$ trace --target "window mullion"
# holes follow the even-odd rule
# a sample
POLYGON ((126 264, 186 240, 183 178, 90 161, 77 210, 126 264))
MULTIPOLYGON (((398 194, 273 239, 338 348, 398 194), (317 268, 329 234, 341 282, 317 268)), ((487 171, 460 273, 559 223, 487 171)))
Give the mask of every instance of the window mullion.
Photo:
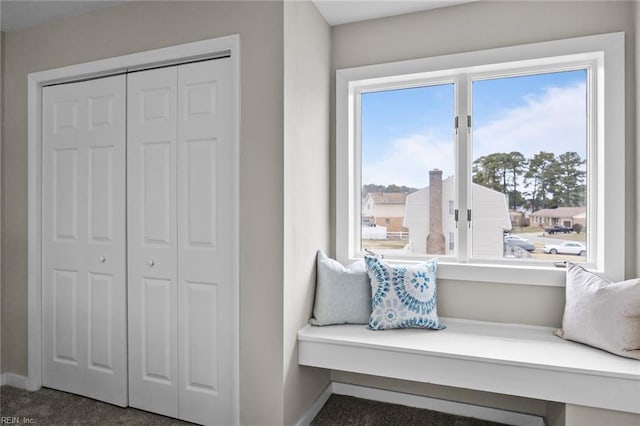
POLYGON ((352 204, 350 208, 353 213, 352 220, 352 227, 353 231, 350 237, 352 239, 350 247, 353 252, 349 254, 352 256, 355 254, 362 255, 361 230, 361 226, 362 220, 361 216, 362 208, 362 161, 361 155, 362 149, 361 108, 361 90, 354 90, 355 94, 351 100, 352 113, 356 119, 352 121, 353 128, 349 131, 353 134, 356 143, 350 143, 352 161, 355 166, 351 169, 353 173, 351 177, 352 183, 348 186, 353 193, 349 195, 349 200, 352 204))
POLYGON ((460 262, 465 262, 469 260, 471 249, 471 231, 466 212, 471 207, 470 174, 470 131, 467 118, 471 113, 470 102, 470 82, 467 74, 461 74, 456 77, 456 110, 459 125, 457 130, 455 147, 457 202, 459 212, 458 233, 458 250, 457 255, 460 262))

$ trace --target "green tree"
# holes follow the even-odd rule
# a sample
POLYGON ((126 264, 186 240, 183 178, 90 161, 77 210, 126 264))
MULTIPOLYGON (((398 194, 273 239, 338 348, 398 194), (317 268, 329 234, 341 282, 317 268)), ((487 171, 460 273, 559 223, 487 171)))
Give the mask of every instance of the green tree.
POLYGON ((554 208, 564 206, 577 206, 584 205, 586 189, 585 180, 584 160, 575 152, 567 152, 556 157, 554 153, 541 151, 528 160, 521 152, 514 151, 509 153, 495 153, 480 157, 473 162, 472 169, 473 182, 483 186, 503 193, 509 197, 509 205, 514 211, 519 206, 527 205, 527 198, 532 211, 536 211, 545 208, 554 208), (526 194, 518 190, 521 185, 528 189, 526 194))
POLYGON ((473 182, 486 187, 503 193, 509 197, 509 206, 515 210, 524 200, 521 193, 517 189, 522 180, 526 168, 527 160, 522 153, 514 151, 509 153, 495 153, 485 156, 480 157, 473 162, 473 182))
POLYGON ((372 184, 367 184, 363 185, 362 191, 363 195, 366 194, 374 192, 384 192, 385 187, 384 185, 380 185, 374 184, 370 183, 372 184))
POLYGON ((362 188, 362 192, 363 196, 369 193, 375 192, 392 193, 404 193, 409 194, 414 192, 419 189, 413 187, 409 187, 404 185, 399 186, 395 184, 391 184, 387 186, 383 185, 373 184, 365 184, 362 188))
POLYGON ((506 154, 504 158, 506 162, 505 166, 508 168, 511 175, 510 180, 511 178, 512 191, 509 195, 510 201, 510 206, 512 206, 513 210, 516 210, 518 205, 521 205, 524 200, 521 193, 518 190, 518 183, 521 179, 521 177, 524 173, 528 162, 522 153, 516 151, 506 154))
POLYGON ((473 182, 488 188, 508 194, 507 175, 509 168, 508 154, 502 153, 495 153, 480 157, 473 162, 472 169, 473 182))
POLYGON ((549 152, 541 151, 533 156, 528 162, 524 177, 527 181, 526 186, 532 189, 529 193, 532 212, 545 208, 550 207, 550 201, 547 196, 555 184, 554 172, 556 160, 554 154, 549 152))
POLYGON ((585 160, 582 160, 576 152, 567 152, 558 156, 557 161, 558 178, 557 185, 557 191, 554 198, 558 200, 559 206, 571 207, 584 205, 586 189, 585 181, 586 173, 584 169, 585 160))

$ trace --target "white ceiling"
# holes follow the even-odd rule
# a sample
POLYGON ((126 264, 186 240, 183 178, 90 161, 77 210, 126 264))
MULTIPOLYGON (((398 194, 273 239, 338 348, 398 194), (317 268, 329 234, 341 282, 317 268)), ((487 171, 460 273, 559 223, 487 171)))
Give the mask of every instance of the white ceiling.
MULTIPOLYGON (((33 26, 48 21, 81 14, 100 8, 111 6, 129 0, 78 0, 68 1, 46 0, 0 0, 0 30, 8 32, 33 26)), ((317 0, 313 0, 320 11, 330 25, 334 25, 408 13, 453 5, 477 0, 317 0)))
POLYGON ((472 2, 478 0, 313 0, 313 1, 328 23, 333 26, 353 22, 398 15, 414 12, 450 6, 457 4, 472 2))
POLYGON ((63 1, 43 0, 39 1, 27 0, 0 0, 0 30, 7 32, 25 28, 43 23, 49 21, 69 16, 73 16, 88 12, 97 9, 117 4, 127 0, 88 0, 63 1))

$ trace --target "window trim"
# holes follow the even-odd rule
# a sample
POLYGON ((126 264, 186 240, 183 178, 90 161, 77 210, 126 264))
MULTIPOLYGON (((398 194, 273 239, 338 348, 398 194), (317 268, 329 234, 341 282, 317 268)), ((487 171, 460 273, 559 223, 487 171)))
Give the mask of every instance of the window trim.
MULTIPOLYGON (((346 263, 360 258, 354 248, 358 240, 360 207, 360 147, 355 142, 359 137, 359 122, 349 118, 359 105, 358 89, 379 82, 402 82, 402 86, 413 84, 427 75, 433 81, 450 79, 452 71, 481 72, 499 64, 502 69, 521 69, 532 66, 538 67, 558 64, 559 57, 564 63, 596 61, 595 78, 595 118, 589 130, 596 141, 588 148, 597 160, 589 170, 588 185, 592 185, 598 202, 592 204, 588 215, 599 218, 590 245, 594 246, 596 262, 591 269, 614 281, 624 280, 625 249, 624 216, 625 171, 624 166, 625 139, 624 52, 624 32, 611 33, 419 59, 336 70, 336 253, 338 260, 346 263)), ((565 269, 537 265, 501 264, 473 259, 473 263, 450 262, 450 258, 440 258, 439 278, 469 281, 481 281, 530 285, 565 286, 565 269)), ((460 182, 466 182, 469 172, 461 168, 456 172, 460 182)), ((458 104, 458 116, 467 115, 466 106, 458 104)), ((458 248, 462 246, 465 233, 458 236, 458 248)), ((460 226, 466 227, 466 217, 461 215, 460 226)), ((468 155, 463 155, 455 161, 467 161, 468 155)), ((466 191, 459 192, 459 198, 467 197, 466 191)), ((458 90, 466 90, 468 85, 462 84, 458 90)))

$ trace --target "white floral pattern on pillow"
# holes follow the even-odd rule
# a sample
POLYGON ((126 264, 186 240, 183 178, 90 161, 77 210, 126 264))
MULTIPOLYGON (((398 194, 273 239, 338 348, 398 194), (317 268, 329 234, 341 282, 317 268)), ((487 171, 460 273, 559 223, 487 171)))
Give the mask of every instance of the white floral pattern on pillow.
POLYGON ((427 328, 439 330, 446 327, 440 322, 437 315, 437 282, 436 278, 437 270, 437 259, 433 259, 423 263, 414 265, 388 265, 379 257, 366 256, 365 260, 372 287, 372 310, 368 325, 368 329, 377 330, 400 328, 427 328))

